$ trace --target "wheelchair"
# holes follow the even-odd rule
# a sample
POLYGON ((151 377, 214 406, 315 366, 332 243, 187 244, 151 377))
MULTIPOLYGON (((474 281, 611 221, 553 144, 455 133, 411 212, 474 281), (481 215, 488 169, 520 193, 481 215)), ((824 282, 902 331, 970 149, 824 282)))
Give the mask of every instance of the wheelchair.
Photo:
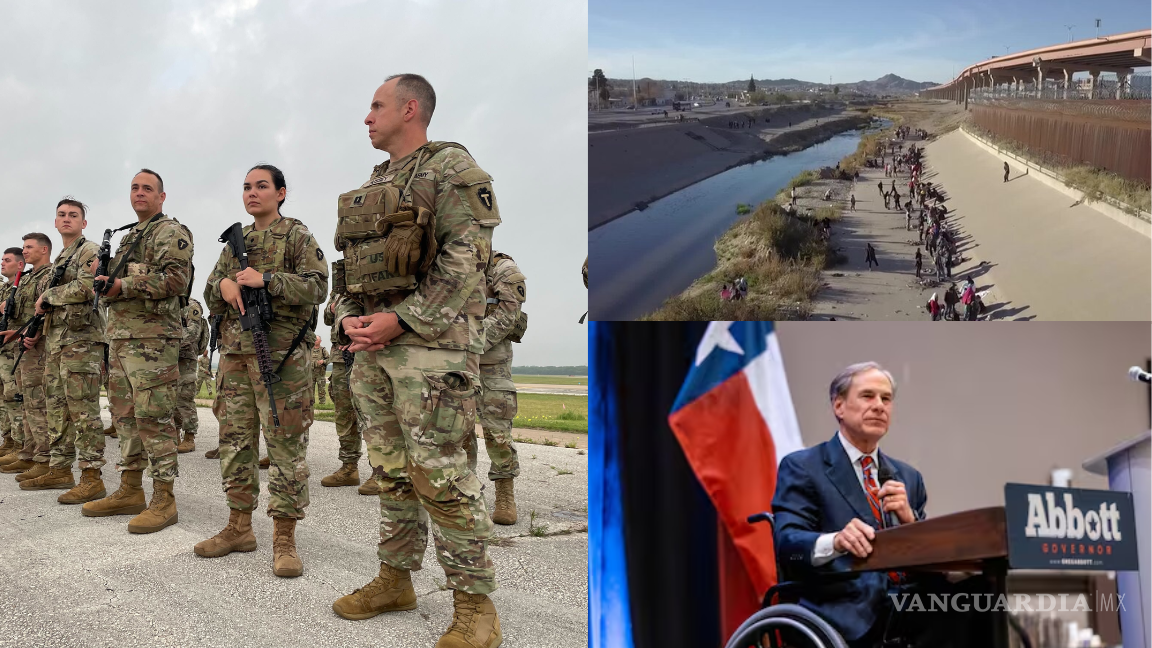
MULTIPOLYGON (((761 608, 741 624, 726 644, 726 648, 847 648, 847 642, 831 625, 816 613, 798 604, 789 602, 775 602, 779 596, 779 601, 796 600, 805 584, 797 581, 780 581, 765 593, 761 608), (782 634, 787 634, 788 641, 782 640, 782 634), (801 637, 805 643, 795 644, 801 637)), ((1022 648, 1032 648, 1030 637, 1016 618, 1008 614, 1009 627, 1017 634, 1022 648)), ((762 512, 748 517, 749 524, 767 521, 775 532, 774 515, 770 512, 762 512)), ((822 583, 832 582, 840 578, 855 577, 856 572, 834 572, 824 576, 822 583)), ((884 639, 882 647, 904 648, 910 645, 901 638, 884 639)))

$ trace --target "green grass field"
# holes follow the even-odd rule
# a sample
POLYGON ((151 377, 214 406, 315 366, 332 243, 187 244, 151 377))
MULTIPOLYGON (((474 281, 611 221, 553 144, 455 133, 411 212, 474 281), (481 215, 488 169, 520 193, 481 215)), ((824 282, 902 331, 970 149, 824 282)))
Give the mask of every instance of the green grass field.
MULTIPOLYGON (((589 400, 586 396, 541 394, 518 394, 518 414, 513 423, 514 427, 583 433, 588 431, 587 413, 589 400)), ((334 412, 332 403, 329 397, 325 404, 315 403, 315 420, 334 421, 334 412)), ((197 398, 211 400, 205 384, 197 398)), ((574 384, 572 383, 548 383, 552 384, 574 384)))
POLYGON ((518 375, 514 374, 512 378, 515 383, 520 384, 561 385, 588 385, 588 376, 560 376, 538 375, 518 375))

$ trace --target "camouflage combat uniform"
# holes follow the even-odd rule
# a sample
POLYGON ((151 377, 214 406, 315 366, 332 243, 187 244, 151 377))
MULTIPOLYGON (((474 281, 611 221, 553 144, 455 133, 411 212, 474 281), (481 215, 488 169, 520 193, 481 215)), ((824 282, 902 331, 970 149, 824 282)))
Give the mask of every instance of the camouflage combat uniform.
MULTIPOLYGON (((332 367, 329 390, 334 409, 334 417, 339 443, 339 459, 342 464, 357 464, 362 454, 362 440, 352 403, 349 382, 348 367, 345 362, 344 353, 337 348, 331 355, 332 367)), ((331 339, 336 340, 338 333, 334 325, 335 315, 324 308, 324 323, 331 327, 331 339)), ((335 296, 337 304, 342 297, 335 296)))
POLYGON ((381 519, 378 557, 386 566, 401 570, 420 570, 426 549, 428 528, 422 507, 432 519, 436 554, 447 576, 447 588, 471 594, 487 594, 497 588, 493 565, 486 551, 492 523, 483 499, 481 483, 468 463, 467 444, 475 444, 476 395, 483 340, 484 295, 483 272, 491 253, 491 233, 500 220, 490 178, 461 146, 429 143, 403 158, 378 165, 362 188, 341 195, 336 247, 346 255, 334 284, 351 297, 338 303, 335 320, 340 344, 350 343, 340 324, 345 317, 392 311, 409 327, 380 351, 358 353, 349 382, 374 477, 380 485, 381 519), (432 232, 422 236, 421 268, 400 278, 386 271, 375 250, 388 249, 398 226, 386 230, 388 201, 410 184, 411 205, 401 204, 432 232), (389 230, 387 241, 372 233, 389 230))
MULTIPOLYGON (((21 460, 47 464, 49 460, 49 434, 44 379, 46 364, 45 342, 42 329, 40 338, 32 348, 24 350, 16 375, 18 391, 23 397, 24 430, 25 434, 23 449, 19 456, 21 460)), ((10 319, 10 326, 21 327, 34 316, 35 303, 50 281, 52 273, 52 265, 46 262, 41 268, 29 271, 24 274, 16 291, 15 309, 10 319)), ((10 342, 9 346, 13 347, 14 356, 18 356, 23 342, 17 337, 10 342)))
POLYGON ((154 482, 172 483, 178 475, 177 449, 178 435, 173 423, 179 376, 179 345, 184 332, 180 322, 181 300, 187 294, 192 270, 193 243, 185 227, 162 213, 131 228, 121 240, 109 268, 117 268, 137 237, 142 237, 130 256, 125 271, 120 272, 121 292, 114 297, 106 296, 100 299, 108 305, 106 336, 109 342, 109 362, 108 393, 113 420, 119 435, 121 460, 117 468, 122 471, 140 471, 147 467, 154 482))
POLYGON ((99 403, 100 375, 104 357, 104 336, 105 322, 101 312, 92 310, 93 275, 90 265, 98 252, 98 244, 81 236, 58 255, 49 274, 64 263, 69 263, 58 285, 45 291, 42 302, 53 307, 46 310, 44 329, 47 342, 47 356, 45 381, 50 439, 51 467, 70 469, 79 454, 79 469, 102 469, 106 462, 104 456, 105 441, 99 403))
POLYGON ((321 345, 313 347, 311 356, 313 371, 313 383, 318 386, 318 396, 320 404, 326 404, 326 396, 324 387, 326 380, 326 367, 330 360, 330 352, 321 345), (316 363, 323 363, 319 365, 316 363))
POLYGON ((490 480, 509 479, 519 476, 519 465, 516 451, 512 441, 512 422, 517 412, 517 395, 511 372, 513 353, 511 343, 520 341, 526 329, 526 315, 521 309, 526 297, 525 278, 512 258, 496 251, 485 274, 487 308, 484 323, 485 340, 484 352, 480 359, 481 394, 479 416, 491 465, 488 475, 490 480))
MULTIPOLYGON (((3 402, 0 411, 0 427, 3 431, 3 437, 12 439, 13 445, 13 452, 18 452, 23 446, 24 439, 23 418, 23 406, 17 399, 18 390, 15 379, 12 375, 12 369, 17 342, 14 341, 0 348, 0 381, 3 387, 3 402)), ((4 303, 14 290, 12 282, 0 284, 0 303, 4 303)))
POLYGON ((196 389, 197 395, 203 385, 207 383, 208 389, 208 394, 211 396, 214 392, 214 377, 212 373, 209 356, 205 355, 201 355, 197 360, 198 374, 196 389))
POLYGON ((188 305, 182 310, 183 334, 181 339, 178 364, 180 373, 178 383, 176 408, 174 414, 174 426, 186 435, 195 435, 198 428, 198 419, 195 397, 198 392, 197 357, 207 350, 209 333, 207 321, 203 315, 203 308, 199 302, 190 298, 188 305))
MULTIPOLYGON (((262 425, 270 458, 268 515, 275 518, 303 519, 309 500, 306 455, 309 429, 313 421, 313 388, 310 350, 315 340, 313 331, 308 332, 279 372, 281 380, 272 386, 281 427, 273 427, 267 391, 261 380, 251 333, 242 331, 237 310, 221 298, 219 287, 222 278, 234 279, 240 267, 230 248, 225 246, 203 293, 210 312, 225 314, 220 326, 220 358, 217 377, 218 394, 212 410, 220 422, 220 455, 223 486, 230 509, 251 513, 259 497, 258 438, 262 425)), ((255 231, 251 223, 243 229, 251 267, 263 273, 273 273, 268 289, 274 314, 267 337, 274 367, 278 366, 299 331, 308 324, 315 306, 324 301, 328 290, 328 268, 322 252, 307 228, 297 219, 281 217, 265 230, 255 231)))

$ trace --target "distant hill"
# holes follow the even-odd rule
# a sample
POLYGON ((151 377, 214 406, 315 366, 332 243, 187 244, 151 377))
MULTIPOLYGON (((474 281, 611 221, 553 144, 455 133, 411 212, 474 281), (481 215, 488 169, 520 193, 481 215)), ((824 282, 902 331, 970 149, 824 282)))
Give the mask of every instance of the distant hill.
POLYGON ((588 375, 588 368, 586 364, 582 366, 534 366, 512 367, 512 373, 519 375, 561 375, 584 376, 588 375))
MULTIPOLYGON (((825 92, 837 85, 841 94, 879 95, 908 95, 939 84, 938 82, 915 82, 890 73, 875 80, 828 84, 805 81, 792 78, 772 79, 754 79, 757 90, 791 93, 825 92)), ((747 89, 748 79, 717 83, 700 83, 688 81, 662 80, 644 78, 637 81, 637 90, 640 95, 659 96, 663 93, 682 93, 689 96, 702 96, 737 93, 747 89)), ((632 93, 632 79, 608 79, 612 97, 630 98, 632 93)))

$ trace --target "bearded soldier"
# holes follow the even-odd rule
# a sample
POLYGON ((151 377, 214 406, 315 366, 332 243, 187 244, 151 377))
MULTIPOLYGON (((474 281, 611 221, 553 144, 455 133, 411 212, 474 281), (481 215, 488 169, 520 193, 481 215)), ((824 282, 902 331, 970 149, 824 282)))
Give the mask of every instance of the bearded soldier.
POLYGON ((496 484, 496 501, 492 519, 496 524, 512 525, 517 519, 513 479, 519 475, 518 457, 512 439, 512 422, 517 412, 517 395, 511 372, 513 356, 511 342, 519 343, 526 331, 527 315, 521 309, 526 297, 525 277, 511 257, 495 251, 485 274, 486 293, 485 342, 483 355, 479 358, 482 393, 479 409, 485 444, 491 463, 488 477, 496 484))
POLYGON ((337 342, 357 354, 350 383, 375 480, 380 484, 381 516, 378 577, 364 587, 334 602, 333 611, 347 619, 365 619, 387 611, 414 609, 417 605, 409 571, 421 568, 428 537, 421 506, 432 520, 436 552, 454 597, 454 622, 436 644, 437 648, 495 648, 502 640, 496 609, 487 595, 498 587, 486 544, 493 526, 466 449, 475 439, 478 357, 483 348, 484 287, 482 274, 490 256, 492 230, 500 221, 490 178, 460 144, 428 141, 427 132, 436 96, 424 77, 406 74, 389 77, 375 92, 366 123, 373 146, 390 154, 389 161, 376 167, 367 183, 340 196, 335 247, 345 255, 333 268, 335 291, 350 297, 336 305, 337 342))
MULTIPOLYGON (((42 328, 33 335, 23 334, 19 337, 14 329, 4 332, 4 342, 15 347, 20 365, 15 367, 18 390, 23 399, 25 437, 24 444, 17 461, 6 464, 1 470, 7 473, 18 472, 17 483, 49 473, 49 438, 44 380, 46 355, 42 328)), ((16 290, 13 313, 9 317, 10 330, 17 325, 24 327, 35 315, 35 304, 51 280, 51 240, 43 233, 31 233, 24 236, 24 259, 34 267, 23 275, 16 290)))
MULTIPOLYGON (((15 344, 7 344, 0 347, 0 380, 3 386, 3 410, 0 414, 7 432, 4 444, 0 449, 0 470, 8 463, 17 461, 24 442, 23 407, 13 373, 13 369, 15 344)), ((25 265, 22 248, 12 247, 5 250, 0 260, 0 272, 8 281, 0 286, 0 313, 2 313, 9 298, 14 296, 16 280, 22 272, 25 265)))
POLYGON ((149 533, 159 531, 179 521, 172 487, 178 474, 177 446, 178 438, 172 419, 179 376, 179 349, 184 330, 180 323, 181 300, 187 296, 192 270, 193 242, 188 229, 162 212, 165 195, 162 178, 153 171, 144 168, 131 180, 130 199, 138 220, 121 239, 118 250, 109 265, 110 276, 96 276, 95 281, 107 291, 100 299, 108 305, 106 334, 109 344, 109 404, 120 441, 120 487, 111 496, 84 504, 82 511, 85 516, 136 515, 128 524, 129 533, 149 533), (146 466, 153 480, 153 495, 146 510, 141 480, 146 466))
POLYGON ((174 421, 178 432, 183 431, 184 437, 177 447, 178 453, 187 453, 195 450, 195 438, 198 428, 198 419, 195 398, 198 391, 197 368, 197 357, 206 352, 209 342, 209 330, 202 305, 196 299, 189 299, 189 304, 182 310, 183 335, 181 341, 179 359, 180 377, 178 382, 177 405, 174 415, 174 421))
POLYGON ((36 313, 44 315, 43 329, 47 340, 45 387, 50 435, 50 469, 49 474, 21 483, 24 490, 70 489, 56 500, 62 504, 81 504, 107 495, 100 473, 104 465, 105 440, 99 412, 100 369, 104 352, 104 322, 101 313, 92 309, 92 261, 98 254, 98 244, 83 237, 82 231, 86 226, 86 207, 78 201, 66 198, 58 204, 55 224, 64 244, 64 250, 57 256, 52 270, 56 285, 47 289, 37 301, 36 313), (72 469, 78 453, 82 477, 80 485, 74 483, 72 469))

